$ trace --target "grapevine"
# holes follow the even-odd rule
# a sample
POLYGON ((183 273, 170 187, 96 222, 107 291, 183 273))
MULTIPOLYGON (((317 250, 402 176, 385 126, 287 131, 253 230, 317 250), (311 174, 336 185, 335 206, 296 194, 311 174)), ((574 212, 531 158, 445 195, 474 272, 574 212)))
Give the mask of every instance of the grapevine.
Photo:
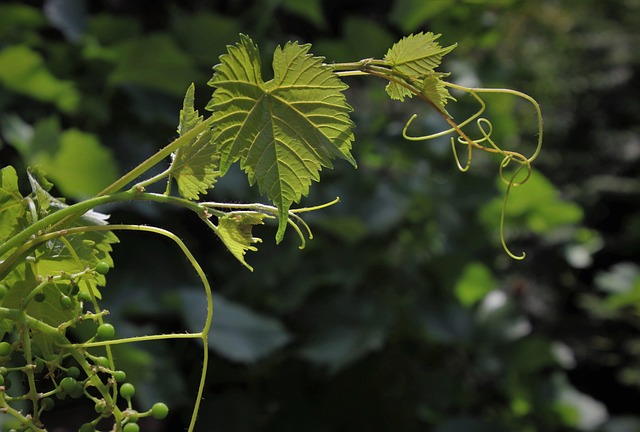
MULTIPOLYGON (((504 206, 512 189, 526 183, 542 144, 542 115, 536 100, 515 90, 468 88, 446 81, 448 74, 438 71, 442 58, 456 46, 442 47, 433 33, 419 33, 399 40, 382 59, 368 59, 347 63, 328 63, 310 53, 311 46, 290 42, 274 51, 272 80, 262 78, 259 49, 246 34, 222 56, 209 83, 215 90, 206 108, 212 113, 206 118, 194 108, 195 86, 188 87, 178 121, 177 138, 95 196, 70 205, 50 194, 51 186, 44 173, 33 167, 27 174, 32 193, 21 195, 16 170, 9 165, 0 171, 1 238, 0 245, 0 411, 14 419, 16 431, 47 431, 42 414, 55 408, 55 398, 85 398, 94 404, 94 419, 77 427, 79 431, 107 430, 129 432, 142 430, 136 421, 146 416, 161 420, 170 415, 170 408, 160 400, 145 412, 135 408, 135 387, 113 357, 112 347, 121 344, 180 338, 198 340, 202 345, 202 370, 188 430, 194 430, 204 389, 209 355, 208 337, 213 321, 213 301, 209 279, 185 243, 175 234, 160 227, 125 224, 107 224, 107 217, 94 209, 108 203, 138 201, 179 207, 191 212, 217 236, 240 263, 252 271, 245 254, 256 251, 261 240, 253 236, 252 228, 273 219, 277 221, 276 242, 281 242, 288 228, 298 235, 302 249, 313 234, 303 215, 336 204, 338 200, 309 207, 295 207, 319 178, 322 170, 332 168, 335 158, 357 165, 351 152, 354 137, 344 78, 370 76, 386 80, 388 96, 399 101, 417 96, 451 125, 446 131, 417 137, 408 133, 416 115, 407 120, 402 136, 411 141, 424 141, 454 133, 451 145, 456 166, 463 172, 470 169, 474 150, 499 156, 498 170, 507 187, 504 206), (207 297, 207 318, 199 332, 121 337, 109 321, 109 311, 101 308, 101 292, 115 264, 110 256, 120 230, 164 236, 180 249, 199 278, 207 297), (493 139, 491 122, 482 116, 487 106, 481 96, 489 92, 522 98, 533 106, 539 133, 531 156, 500 147, 493 139), (200 200, 236 162, 247 175, 250 185, 256 185, 271 203, 230 203, 200 200), (455 122, 445 107, 454 100, 448 89, 467 93, 481 105, 477 112, 461 122, 455 122), (71 340, 68 330, 93 325, 92 336, 82 341, 71 340), (22 393, 12 392, 10 383, 17 378, 26 384, 22 393), (165 181, 164 193, 149 192, 149 186, 165 181), (481 137, 473 139, 467 129, 474 121, 481 137), (161 162, 167 167, 151 177, 144 177, 161 162), (466 159, 463 163, 457 151, 460 146, 466 149, 466 159)), ((500 238, 505 251, 515 259, 525 258, 510 251, 504 240, 504 207, 500 238)))

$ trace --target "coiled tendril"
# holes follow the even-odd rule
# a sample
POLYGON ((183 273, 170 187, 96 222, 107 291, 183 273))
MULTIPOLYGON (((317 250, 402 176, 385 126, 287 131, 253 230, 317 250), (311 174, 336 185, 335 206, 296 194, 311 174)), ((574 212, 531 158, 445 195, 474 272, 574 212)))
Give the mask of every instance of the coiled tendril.
POLYGON ((504 231, 505 219, 505 212, 509 195, 512 188, 523 185, 531 177, 532 163, 540 153, 543 137, 543 126, 541 109, 537 101, 528 95, 511 89, 496 89, 470 88, 450 83, 444 81, 444 85, 467 93, 476 99, 480 105, 479 109, 472 115, 460 123, 456 123, 444 112, 438 109, 439 114, 450 124, 451 128, 437 133, 421 136, 410 136, 407 131, 413 121, 418 117, 415 113, 407 122, 402 132, 404 138, 410 141, 425 141, 456 133, 458 138, 451 137, 451 146, 455 162, 460 171, 465 172, 470 169, 472 161, 474 149, 497 154, 503 156, 499 166, 499 174, 502 181, 507 185, 502 206, 500 224, 500 239, 504 250, 512 259, 521 260, 527 256, 523 251, 520 255, 515 255, 509 248, 506 243, 504 231), (486 109, 486 104, 478 93, 509 94, 524 99, 533 105, 537 118, 538 137, 536 146, 532 155, 528 157, 519 152, 503 149, 492 139, 493 125, 487 118, 481 117, 486 109), (461 129, 473 122, 474 120, 481 137, 473 140, 461 129), (466 163, 462 165, 456 145, 462 145, 467 147, 466 163), (504 170, 513 162, 520 164, 513 173, 507 174, 504 170), (523 170, 525 171, 524 177, 518 180, 523 170))

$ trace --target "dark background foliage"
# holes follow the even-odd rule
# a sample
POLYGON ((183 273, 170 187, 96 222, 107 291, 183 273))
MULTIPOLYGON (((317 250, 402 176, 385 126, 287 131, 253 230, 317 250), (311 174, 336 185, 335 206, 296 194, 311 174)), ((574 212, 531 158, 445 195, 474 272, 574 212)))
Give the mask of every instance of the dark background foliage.
MULTIPOLYGON (((357 171, 342 163, 325 173, 303 204, 312 205, 341 196, 340 204, 308 216, 315 237, 302 252, 291 234, 277 248, 273 243, 274 225, 256 230, 265 241, 248 258, 255 272, 245 270, 196 219, 174 209, 145 204, 124 204, 103 209, 113 221, 148 223, 172 229, 184 239, 211 276, 217 296, 212 342, 213 356, 198 431, 435 431, 439 432, 554 431, 630 432, 640 430, 640 318, 640 229, 638 161, 640 154, 640 3, 636 0, 531 1, 309 0, 202 1, 49 0, 0 3, 0 155, 3 165, 43 165, 63 195, 76 199, 88 196, 174 138, 181 98, 193 80, 201 110, 213 90, 205 85, 218 56, 244 32, 262 47, 266 75, 273 47, 291 40, 313 43, 312 52, 334 62, 381 56, 400 37, 420 30, 442 33, 442 44, 459 43, 443 66, 453 81, 475 86, 516 88, 539 99, 545 118, 545 145, 532 181, 514 192, 507 216, 509 246, 528 255, 522 263, 510 260, 500 248, 497 231, 501 193, 497 180, 497 159, 478 155, 470 173, 458 173, 446 141, 406 142, 400 132, 409 115, 419 113, 415 128, 426 134, 444 127, 425 105, 387 101, 382 82, 350 78, 347 98, 355 110, 357 171)), ((122 234, 104 298, 119 336, 188 330, 202 325, 202 295, 185 259, 170 244, 145 234, 122 234)), ((182 430, 190 415, 201 362, 199 346, 185 340, 120 347, 116 357, 140 390, 137 403, 144 408, 159 398, 171 405, 171 416, 164 423, 143 423, 143 430, 182 430)), ((533 147, 534 119, 525 105, 503 96, 487 98, 497 140, 524 151, 533 147)), ((252 201, 261 199, 239 172, 230 172, 211 193, 212 200, 252 201)), ((83 407, 59 404, 49 418, 53 430, 75 430, 84 418, 83 407)), ((475 107, 462 96, 451 112, 458 120, 475 107)))

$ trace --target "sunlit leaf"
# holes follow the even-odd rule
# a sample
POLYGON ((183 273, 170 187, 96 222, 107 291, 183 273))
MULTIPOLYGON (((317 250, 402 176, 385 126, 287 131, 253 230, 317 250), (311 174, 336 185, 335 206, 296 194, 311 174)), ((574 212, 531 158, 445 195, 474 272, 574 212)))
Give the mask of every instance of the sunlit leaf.
MULTIPOLYGON (((198 199, 199 195, 204 193, 213 186, 220 173, 218 168, 219 162, 219 154, 216 146, 212 141, 212 132, 208 130, 202 133, 191 142, 178 149, 173 156, 172 163, 170 168, 171 176, 176 180, 180 194, 187 199, 198 199)), ((200 124, 204 119, 194 107, 194 95, 195 87, 192 83, 185 96, 183 107, 180 113, 180 120, 178 128, 178 132, 181 136, 200 124)))
POLYGON ((219 221, 217 234, 232 254, 244 265, 251 270, 253 270, 251 266, 247 264, 244 258, 247 251, 257 251, 257 248, 251 244, 262 242, 260 238, 256 238, 252 236, 252 227, 255 225, 264 224, 263 220, 267 215, 259 213, 235 213, 221 217, 219 221))
POLYGON ((215 73, 209 84, 217 89, 207 107, 218 117, 215 124, 216 142, 221 148, 221 170, 223 174, 236 160, 247 173, 251 184, 257 183, 261 192, 266 194, 279 209, 279 227, 276 236, 278 242, 284 237, 290 206, 308 194, 311 181, 319 181, 319 173, 322 167, 332 167, 331 158, 339 157, 356 165, 350 151, 353 136, 351 129, 353 125, 349 117, 350 108, 341 92, 347 88, 327 67, 322 65, 322 59, 308 54, 310 46, 290 43, 276 49, 273 61, 274 79, 264 83, 260 73, 260 59, 258 49, 247 36, 242 36, 240 44, 228 48, 228 54, 221 56, 222 63, 215 67, 215 73))
MULTIPOLYGON (((455 44, 444 48, 436 41, 440 36, 431 32, 421 33, 408 36, 402 39, 390 48, 384 58, 388 65, 395 71, 408 77, 411 83, 424 90, 428 98, 438 106, 442 105, 443 110, 447 98, 451 98, 443 85, 440 89, 437 81, 447 74, 436 73, 435 69, 440 65, 443 56, 452 51, 456 46, 455 44), (424 82, 427 77, 428 81, 424 82)), ((403 100, 406 96, 411 97, 413 93, 397 83, 391 82, 386 87, 387 92, 392 99, 403 100)))
POLYGON ((428 99, 440 110, 444 113, 450 116, 445 107, 449 99, 455 100, 444 85, 442 80, 434 75, 426 76, 422 83, 422 91, 424 96, 428 99))

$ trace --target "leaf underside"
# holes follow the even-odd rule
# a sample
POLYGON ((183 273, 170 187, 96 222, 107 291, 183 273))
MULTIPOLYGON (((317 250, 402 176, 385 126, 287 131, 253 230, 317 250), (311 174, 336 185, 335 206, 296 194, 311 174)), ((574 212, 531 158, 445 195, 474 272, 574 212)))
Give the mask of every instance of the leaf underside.
POLYGON ((322 63, 323 59, 308 54, 310 46, 291 42, 275 50, 273 61, 274 78, 266 83, 261 76, 261 66, 258 48, 249 37, 242 35, 238 45, 228 47, 228 53, 221 56, 221 63, 214 68, 215 74, 208 84, 216 88, 207 109, 212 110, 216 118, 213 129, 215 142, 221 154, 220 171, 224 174, 231 164, 239 161, 242 169, 247 173, 250 184, 258 184, 260 192, 266 195, 279 209, 279 227, 275 238, 279 242, 283 238, 291 205, 307 195, 312 181, 319 181, 319 173, 323 167, 332 168, 331 159, 338 157, 356 165, 350 152, 353 135, 349 113, 351 109, 342 92, 348 87, 322 63))
POLYGON ((261 242, 261 239, 252 236, 252 226, 262 224, 267 215, 259 213, 244 212, 225 215, 219 218, 217 234, 231 253, 244 265, 251 270, 253 270, 251 266, 247 264, 244 258, 247 251, 257 251, 257 248, 251 244, 261 242))

